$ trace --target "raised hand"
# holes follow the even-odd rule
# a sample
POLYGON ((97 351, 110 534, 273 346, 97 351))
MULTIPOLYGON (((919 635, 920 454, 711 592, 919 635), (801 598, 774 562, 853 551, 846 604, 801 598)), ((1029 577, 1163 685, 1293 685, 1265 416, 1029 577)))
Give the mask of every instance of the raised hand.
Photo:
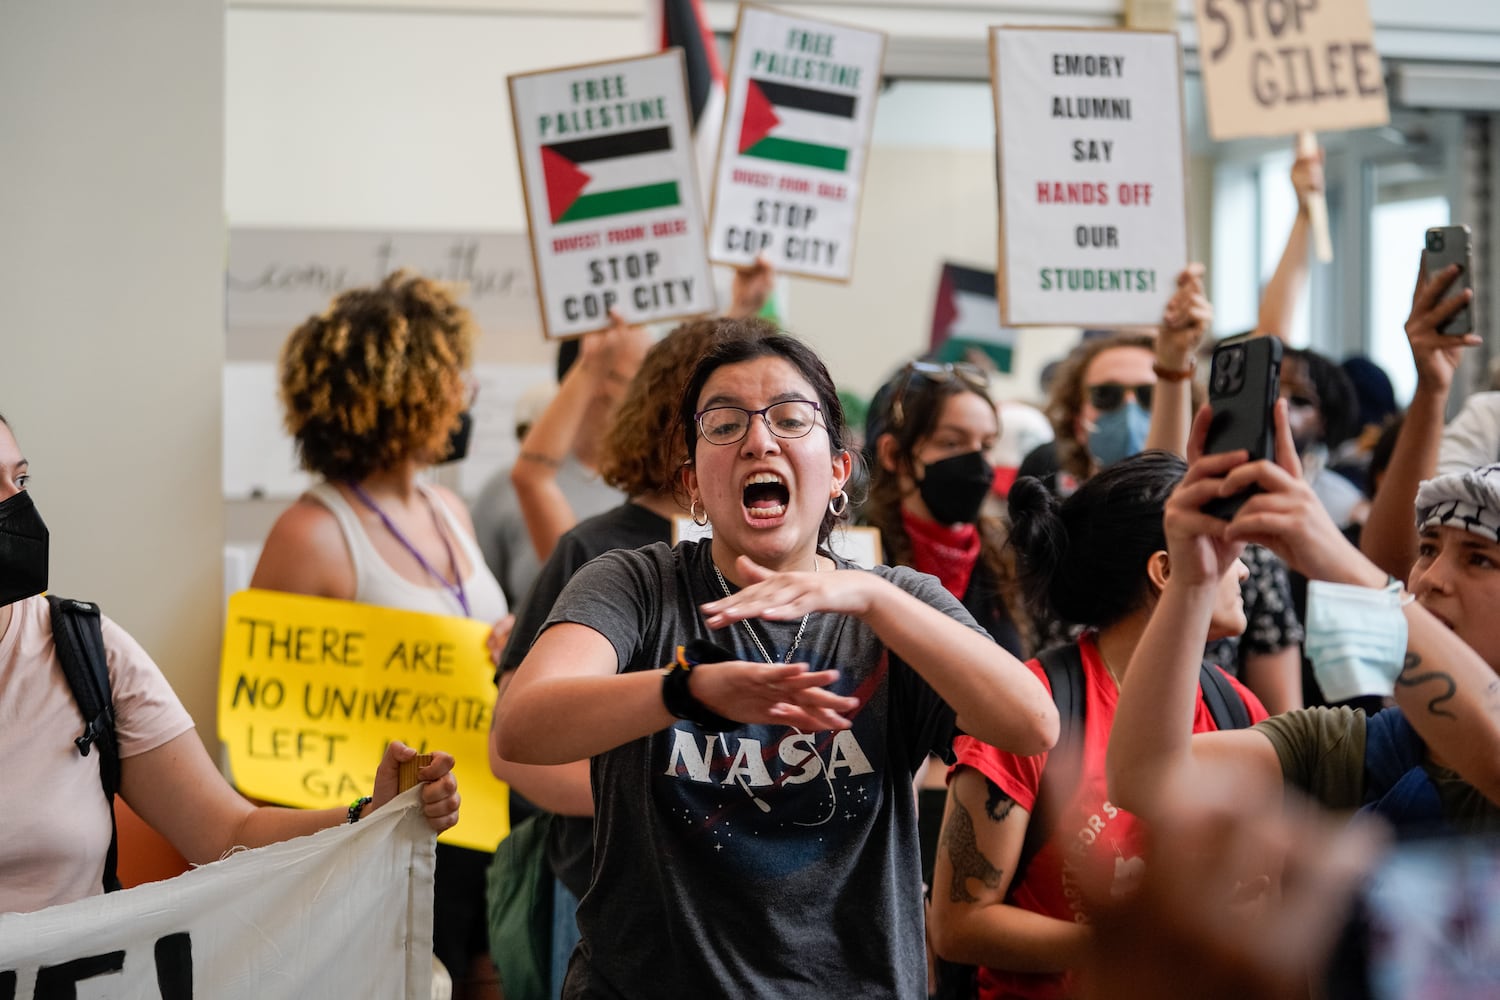
POLYGON ((1461 360, 1463 348, 1481 345, 1482 339, 1478 334, 1448 335, 1437 332, 1439 327, 1473 300, 1473 289, 1466 289, 1450 299, 1443 299, 1444 294, 1461 272, 1460 264, 1450 264, 1429 278, 1426 272, 1425 261, 1418 269, 1411 310, 1405 326, 1418 376, 1418 388, 1446 395, 1461 360))

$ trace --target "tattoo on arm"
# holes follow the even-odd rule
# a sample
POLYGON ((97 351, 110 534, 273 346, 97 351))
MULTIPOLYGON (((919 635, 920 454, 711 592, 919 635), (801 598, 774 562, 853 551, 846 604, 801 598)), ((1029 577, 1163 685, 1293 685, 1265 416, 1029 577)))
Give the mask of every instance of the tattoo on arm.
POLYGON ((1457 685, 1452 676, 1444 672, 1432 669, 1421 672, 1417 671, 1423 662, 1416 652, 1407 652, 1401 672, 1396 679, 1396 685, 1403 687, 1414 688, 1432 681, 1437 681, 1444 685, 1444 690, 1429 701, 1426 708, 1429 715, 1442 716, 1456 720, 1457 716, 1453 712, 1438 706, 1453 699, 1456 694, 1457 685))
POLYGON ((952 867, 952 879, 950 889, 950 901, 954 903, 976 903, 980 901, 967 889, 967 879, 978 879, 989 889, 999 888, 1002 872, 991 864, 978 848, 973 819, 962 803, 954 798, 953 809, 943 830, 941 848, 947 851, 952 867))
POLYGON ((1016 803, 1014 799, 1009 796, 993 781, 986 778, 988 793, 985 809, 988 816, 992 821, 999 822, 1007 818, 1016 803))

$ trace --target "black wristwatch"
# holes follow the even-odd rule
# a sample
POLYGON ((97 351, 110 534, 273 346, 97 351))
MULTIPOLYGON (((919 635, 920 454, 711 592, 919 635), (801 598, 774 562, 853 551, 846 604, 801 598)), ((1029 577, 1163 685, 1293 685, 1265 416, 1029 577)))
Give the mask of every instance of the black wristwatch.
POLYGON ((689 684, 691 672, 699 662, 720 662, 734 658, 729 652, 710 643, 694 641, 690 647, 678 645, 674 662, 669 664, 662 680, 662 697, 664 705, 674 717, 688 721, 704 729, 722 731, 741 728, 741 723, 716 713, 692 694, 689 684))

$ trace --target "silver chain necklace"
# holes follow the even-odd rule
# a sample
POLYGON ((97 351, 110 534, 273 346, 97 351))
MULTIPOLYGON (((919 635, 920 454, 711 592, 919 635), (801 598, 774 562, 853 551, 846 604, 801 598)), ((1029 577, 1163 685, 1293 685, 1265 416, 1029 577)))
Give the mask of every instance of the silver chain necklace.
MULTIPOLYGON (((788 649, 782 662, 791 664, 793 654, 800 644, 809 621, 811 612, 804 615, 791 645, 788 649)), ((767 663, 774 666, 776 662, 769 654, 756 632, 747 620, 742 619, 740 623, 745 629, 754 644, 767 663)), ((726 580, 718 566, 711 560, 715 574, 726 599, 732 597, 726 580)), ((814 563, 815 572, 820 572, 815 554, 814 563)))

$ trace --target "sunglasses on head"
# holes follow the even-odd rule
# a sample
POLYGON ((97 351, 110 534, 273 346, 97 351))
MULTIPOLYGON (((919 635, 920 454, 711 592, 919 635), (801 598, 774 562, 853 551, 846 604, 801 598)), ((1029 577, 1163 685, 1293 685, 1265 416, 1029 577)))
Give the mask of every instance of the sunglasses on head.
POLYGON ((957 379, 977 393, 988 396, 989 380, 987 373, 977 365, 967 362, 943 363, 919 361, 911 361, 905 367, 900 387, 891 402, 892 428, 900 428, 904 423, 903 400, 914 379, 919 377, 936 384, 944 384, 957 379))
POLYGON ((1108 382, 1087 387, 1089 402, 1094 408, 1102 412, 1109 412, 1120 408, 1125 402, 1127 393, 1133 394, 1137 403, 1146 411, 1151 409, 1154 388, 1153 384, 1126 385, 1120 383, 1108 382))

